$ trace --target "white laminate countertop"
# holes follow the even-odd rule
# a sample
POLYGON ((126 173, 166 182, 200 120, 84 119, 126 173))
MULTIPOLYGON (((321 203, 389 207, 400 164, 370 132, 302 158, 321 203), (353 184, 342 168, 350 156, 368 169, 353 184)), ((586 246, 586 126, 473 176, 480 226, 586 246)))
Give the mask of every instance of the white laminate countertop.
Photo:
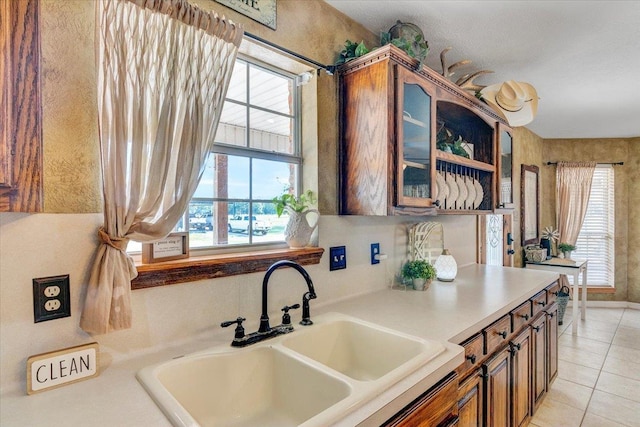
MULTIPOLYGON (((322 305, 316 300, 312 302, 312 316, 330 312, 338 312, 422 338, 446 343, 446 351, 416 371, 345 416, 339 426, 379 425, 449 373, 465 360, 463 348, 457 345, 514 308, 558 278, 557 273, 516 268, 470 265, 460 269, 454 283, 435 282, 424 292, 389 289, 358 296, 340 302, 322 305)), ((0 398, 0 425, 13 427, 53 425, 76 426, 140 426, 169 427, 170 423, 136 379, 135 374, 143 367, 194 352, 221 345, 228 346, 232 336, 228 330, 207 336, 200 336, 175 346, 104 366, 99 377, 30 396, 19 390, 5 392, 0 398)))

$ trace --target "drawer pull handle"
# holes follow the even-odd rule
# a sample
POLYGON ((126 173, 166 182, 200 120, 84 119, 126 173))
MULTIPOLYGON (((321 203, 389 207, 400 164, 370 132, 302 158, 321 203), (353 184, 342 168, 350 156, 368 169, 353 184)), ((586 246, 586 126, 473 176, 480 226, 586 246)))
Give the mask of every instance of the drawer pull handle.
POLYGON ((476 358, 475 354, 471 354, 471 355, 466 356, 466 359, 470 361, 473 364, 477 363, 476 362, 476 358))
POLYGON ((529 315, 527 314, 523 314, 525 315, 520 315, 520 317, 522 317, 525 321, 529 319, 529 315))
POLYGON ((507 333, 506 331, 500 331, 502 332, 497 332, 497 335, 499 335, 504 339, 506 339, 507 333))
POLYGON ((547 305, 546 304, 546 302, 542 301, 538 301, 535 303, 541 306, 547 305))
POLYGON ((553 295, 558 296, 559 291, 556 291, 552 293, 553 295))

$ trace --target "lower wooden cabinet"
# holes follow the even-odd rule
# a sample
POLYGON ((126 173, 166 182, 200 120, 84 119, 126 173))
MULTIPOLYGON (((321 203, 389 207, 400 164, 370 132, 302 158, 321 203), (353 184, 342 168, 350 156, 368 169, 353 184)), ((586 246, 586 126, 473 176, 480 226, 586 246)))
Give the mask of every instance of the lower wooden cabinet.
POLYGON ((529 328, 525 328, 509 343, 511 356, 512 374, 511 394, 512 416, 512 426, 516 427, 527 426, 530 418, 530 410, 531 406, 530 399, 531 373, 531 344, 529 328))
POLYGON ((483 422, 484 401, 483 390, 483 378, 482 369, 477 369, 465 380, 461 383, 458 389, 458 425, 468 427, 481 427, 483 422))
POLYGON ((547 350, 546 354, 547 358, 547 390, 550 384, 556 377, 558 373, 558 321, 557 317, 558 311, 558 305, 554 302, 549 308, 545 309, 546 316, 547 338, 547 350))
POLYGON ((503 347, 497 354, 489 359, 483 366, 484 373, 485 409, 484 425, 494 427, 505 427, 510 426, 511 397, 510 388, 512 379, 511 364, 511 355, 509 347, 503 347))
POLYGON ((532 348, 532 414, 535 412, 541 403, 547 389, 547 356, 546 354, 548 345, 547 340, 546 315, 542 314, 534 319, 531 324, 532 348))

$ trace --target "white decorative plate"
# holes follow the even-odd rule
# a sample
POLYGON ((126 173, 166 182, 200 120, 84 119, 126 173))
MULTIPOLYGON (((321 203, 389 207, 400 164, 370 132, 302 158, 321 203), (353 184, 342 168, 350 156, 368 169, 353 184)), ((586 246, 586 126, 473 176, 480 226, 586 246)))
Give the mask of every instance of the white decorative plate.
POLYGON ((449 189, 442 172, 437 171, 436 177, 436 181, 438 190, 438 193, 435 200, 439 200, 441 208, 444 208, 444 204, 449 195, 449 189))
POLYGON ((474 186, 476 190, 476 197, 474 203, 475 208, 478 208, 482 202, 484 196, 484 192, 483 191, 482 186, 478 180, 474 179, 474 186))
POLYGON ((475 209, 475 205, 474 204, 476 196, 476 190, 473 182, 473 178, 469 176, 465 176, 465 183, 467 187, 468 191, 468 196, 465 203, 466 203, 466 208, 469 209, 475 209))
POLYGON ((459 194, 459 190, 457 185, 455 181, 455 177, 452 173, 447 173, 445 178, 447 186, 448 186, 449 192, 447 199, 447 209, 454 209, 454 204, 457 199, 459 194))
POLYGON ((458 197, 456 201, 456 209, 464 209, 464 203, 468 196, 468 189, 464 181, 464 176, 456 174, 455 176, 455 180, 458 187, 459 191, 458 197))

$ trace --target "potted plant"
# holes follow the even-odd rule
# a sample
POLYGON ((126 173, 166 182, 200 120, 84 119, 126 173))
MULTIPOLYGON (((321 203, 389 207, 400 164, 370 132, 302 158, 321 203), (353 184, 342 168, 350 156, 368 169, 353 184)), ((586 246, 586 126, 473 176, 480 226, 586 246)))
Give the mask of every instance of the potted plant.
POLYGON ((285 228, 285 240, 290 248, 301 248, 307 246, 310 240, 312 234, 318 225, 319 215, 318 210, 309 208, 317 203, 317 199, 315 193, 308 189, 307 191, 298 196, 286 192, 279 196, 272 199, 273 203, 275 204, 276 212, 279 218, 286 210, 289 216, 289 220, 285 228), (310 225, 306 215, 314 212, 317 216, 314 225, 310 225))
POLYGON ((564 254, 564 258, 566 259, 570 259, 571 257, 571 252, 575 250, 576 248, 575 246, 565 242, 563 242, 558 245, 559 252, 560 251, 564 254))
POLYGON ((427 260, 413 260, 407 262, 402 269, 402 276, 405 278, 411 280, 415 290, 425 290, 436 276, 436 270, 427 260))

